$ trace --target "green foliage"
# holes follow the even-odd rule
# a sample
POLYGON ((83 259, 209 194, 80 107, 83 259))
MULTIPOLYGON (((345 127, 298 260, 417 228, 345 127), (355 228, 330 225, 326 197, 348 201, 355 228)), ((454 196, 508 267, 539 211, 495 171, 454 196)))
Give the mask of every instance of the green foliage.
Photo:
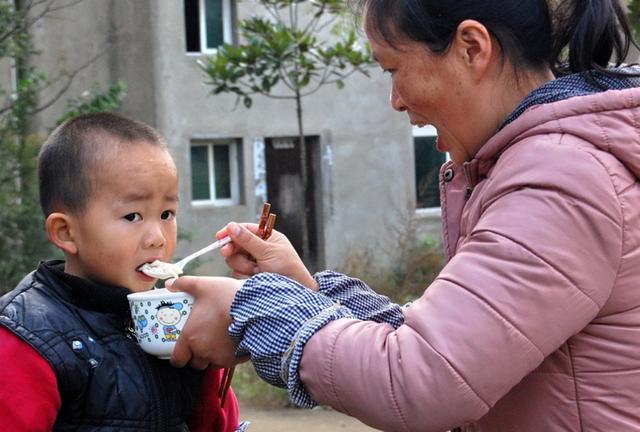
POLYGON ((237 366, 233 377, 232 386, 234 392, 241 402, 256 406, 268 408, 282 408, 291 406, 286 389, 273 386, 262 380, 257 374, 251 363, 244 363, 237 366))
POLYGON ((0 251, 0 293, 8 291, 29 271, 34 269, 40 259, 54 257, 55 253, 44 234, 42 214, 37 200, 36 157, 41 141, 35 136, 20 137, 16 135, 10 136, 5 132, 0 148, 0 195, 0 251))
POLYGON ((254 16, 239 23, 242 43, 238 45, 223 44, 216 53, 197 62, 208 78, 207 83, 213 86, 212 94, 235 93, 248 109, 252 106, 252 95, 258 94, 273 98, 290 99, 307 96, 327 84, 335 84, 339 88, 343 88, 345 79, 356 71, 368 76, 367 68, 373 64, 369 47, 360 48, 354 29, 339 32, 341 36, 334 35, 335 41, 331 42, 318 38, 318 33, 328 25, 333 25, 344 11, 344 2, 332 0, 317 1, 261 0, 260 4, 266 8, 269 18, 254 16), (312 9, 298 12, 298 7, 311 5, 312 9), (307 22, 301 23, 301 16, 310 17, 307 22), (288 18, 283 15, 283 9, 289 12, 288 18), (277 83, 283 86, 276 88, 277 83))
MULTIPOLYGON (((360 47, 355 31, 344 26, 340 20, 346 11, 346 2, 339 0, 258 0, 267 13, 240 21, 240 45, 225 44, 218 48, 216 54, 199 60, 198 64, 208 78, 207 84, 212 85, 212 94, 231 93, 237 96, 236 105, 241 101, 246 108, 251 108, 254 94, 277 99, 290 99, 295 101, 300 155, 299 165, 302 191, 307 192, 307 159, 303 120, 302 98, 311 95, 325 85, 334 84, 341 90, 344 86, 344 80, 357 71, 368 77, 368 69, 373 63, 369 46, 360 47), (323 34, 323 29, 332 29, 331 34, 323 34)), ((310 257, 308 230, 308 210, 306 203, 301 220, 301 253, 303 260, 308 261, 310 257)))
POLYGON ((63 117, 58 120, 58 124, 75 117, 84 113, 101 112, 106 112, 115 110, 120 106, 126 90, 126 82, 119 80, 107 89, 103 91, 98 84, 94 84, 92 91, 85 92, 81 97, 70 99, 67 103, 67 110, 63 117))
POLYGON ((11 2, 0 2, 0 58, 17 58, 33 53, 33 48, 29 40, 27 29, 28 25, 27 16, 27 10, 15 9, 11 2))
POLYGON ((640 36, 640 0, 630 0, 628 3, 628 17, 636 39, 640 36))
POLYGON ((350 253, 339 271, 364 281, 379 293, 386 295, 396 302, 402 304, 412 301, 421 296, 429 285, 436 277, 444 266, 445 259, 441 243, 430 237, 426 237, 419 241, 413 241, 406 238, 398 241, 397 248, 399 257, 395 265, 388 269, 380 270, 378 259, 374 258, 370 252, 366 250, 354 251, 350 253))
MULTIPOLYGON (((45 236, 44 219, 39 205, 37 175, 37 156, 44 137, 31 133, 30 126, 33 117, 57 100, 40 101, 40 97, 43 89, 51 83, 46 73, 31 66, 29 59, 37 53, 29 37, 29 29, 38 19, 28 18, 33 2, 23 2, 23 9, 15 9, 12 2, 0 2, 0 60, 4 64, 14 66, 15 82, 10 88, 0 88, 0 222, 0 294, 13 288, 19 280, 36 266, 40 260, 61 257, 60 252, 54 249, 45 236)), ((71 99, 64 119, 83 113, 114 109, 119 106, 124 90, 124 83, 118 82, 103 92, 97 86, 82 99, 71 99)), ((51 2, 44 0, 40 4, 51 2)), ((45 15, 38 15, 39 20, 45 15)))

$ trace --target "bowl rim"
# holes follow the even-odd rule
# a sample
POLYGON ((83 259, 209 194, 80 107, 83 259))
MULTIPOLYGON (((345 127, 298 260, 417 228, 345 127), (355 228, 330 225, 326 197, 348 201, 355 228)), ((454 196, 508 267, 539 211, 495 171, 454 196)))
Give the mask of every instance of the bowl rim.
POLYGON ((143 291, 131 293, 127 295, 127 299, 131 301, 148 300, 156 300, 184 298, 188 299, 193 300, 193 296, 185 292, 178 291, 172 292, 165 288, 158 288, 154 289, 151 289, 147 291, 143 291))

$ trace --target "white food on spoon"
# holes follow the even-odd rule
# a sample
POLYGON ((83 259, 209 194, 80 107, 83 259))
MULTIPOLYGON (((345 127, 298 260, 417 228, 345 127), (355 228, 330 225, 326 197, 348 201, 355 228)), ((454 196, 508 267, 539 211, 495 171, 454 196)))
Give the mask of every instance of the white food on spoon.
POLYGON ((212 243, 193 253, 174 264, 156 260, 151 263, 144 264, 137 269, 147 275, 159 279, 176 278, 183 273, 183 269, 187 263, 200 256, 206 253, 219 248, 231 242, 231 238, 227 236, 212 243))
POLYGON ((141 266, 138 270, 142 272, 151 277, 159 279, 177 278, 181 274, 183 273, 182 268, 178 265, 158 260, 156 260, 151 263, 147 263, 141 266))

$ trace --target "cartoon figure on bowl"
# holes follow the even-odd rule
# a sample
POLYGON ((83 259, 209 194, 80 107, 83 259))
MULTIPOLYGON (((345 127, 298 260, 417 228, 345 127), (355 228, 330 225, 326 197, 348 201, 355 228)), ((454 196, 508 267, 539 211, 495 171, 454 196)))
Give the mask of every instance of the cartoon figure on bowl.
POLYGON ((136 323, 140 331, 144 330, 148 324, 148 322, 145 316, 143 315, 139 315, 136 320, 136 323))
POLYGON ((163 301, 157 308, 156 319, 163 327, 164 337, 163 341, 176 341, 178 332, 176 325, 180 320, 182 316, 181 311, 184 305, 180 303, 165 302, 163 301))

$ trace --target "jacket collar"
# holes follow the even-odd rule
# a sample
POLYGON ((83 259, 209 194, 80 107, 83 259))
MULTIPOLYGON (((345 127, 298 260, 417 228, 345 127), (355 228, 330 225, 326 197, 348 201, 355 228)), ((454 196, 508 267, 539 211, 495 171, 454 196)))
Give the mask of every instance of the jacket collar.
POLYGON ((636 177, 640 178, 640 87, 622 90, 611 90, 587 96, 575 97, 557 102, 533 106, 498 132, 483 145, 473 159, 459 166, 450 161, 442 166, 440 176, 443 234, 446 254, 450 259, 455 252, 460 230, 461 216, 466 202, 475 186, 488 175, 501 154, 516 143, 528 137, 549 134, 569 134, 577 136, 602 150, 610 153, 623 163, 636 177))
MULTIPOLYGON (((471 191, 482 178, 486 177, 500 154, 514 143, 527 136, 548 133, 568 133, 581 137, 604 150, 609 152, 624 163, 636 176, 640 178, 640 140, 632 137, 638 137, 639 132, 637 127, 629 131, 629 125, 637 125, 640 115, 636 112, 640 106, 640 77, 609 76, 593 71, 586 74, 572 74, 549 82, 529 94, 505 120, 497 133, 484 144, 472 160, 462 164, 461 169, 468 181, 468 187, 471 191)), ((618 73, 640 73, 640 68, 635 67, 615 68, 618 73)))
POLYGON ((68 274, 64 272, 64 261, 58 260, 54 260, 40 263, 36 272, 36 277, 46 281, 48 286, 55 290, 57 294, 67 299, 77 306, 81 308, 103 313, 113 314, 121 318, 128 318, 130 313, 128 302, 126 295, 131 293, 128 289, 121 287, 101 284, 82 278, 68 274))
POLYGON ((479 178, 486 174, 500 155, 512 145, 527 137, 552 133, 568 134, 581 138, 602 150, 610 153, 623 163, 635 176, 640 178, 640 87, 621 90, 610 90, 586 96, 572 98, 552 103, 532 106, 516 120, 506 126, 483 145, 476 155, 479 178))

